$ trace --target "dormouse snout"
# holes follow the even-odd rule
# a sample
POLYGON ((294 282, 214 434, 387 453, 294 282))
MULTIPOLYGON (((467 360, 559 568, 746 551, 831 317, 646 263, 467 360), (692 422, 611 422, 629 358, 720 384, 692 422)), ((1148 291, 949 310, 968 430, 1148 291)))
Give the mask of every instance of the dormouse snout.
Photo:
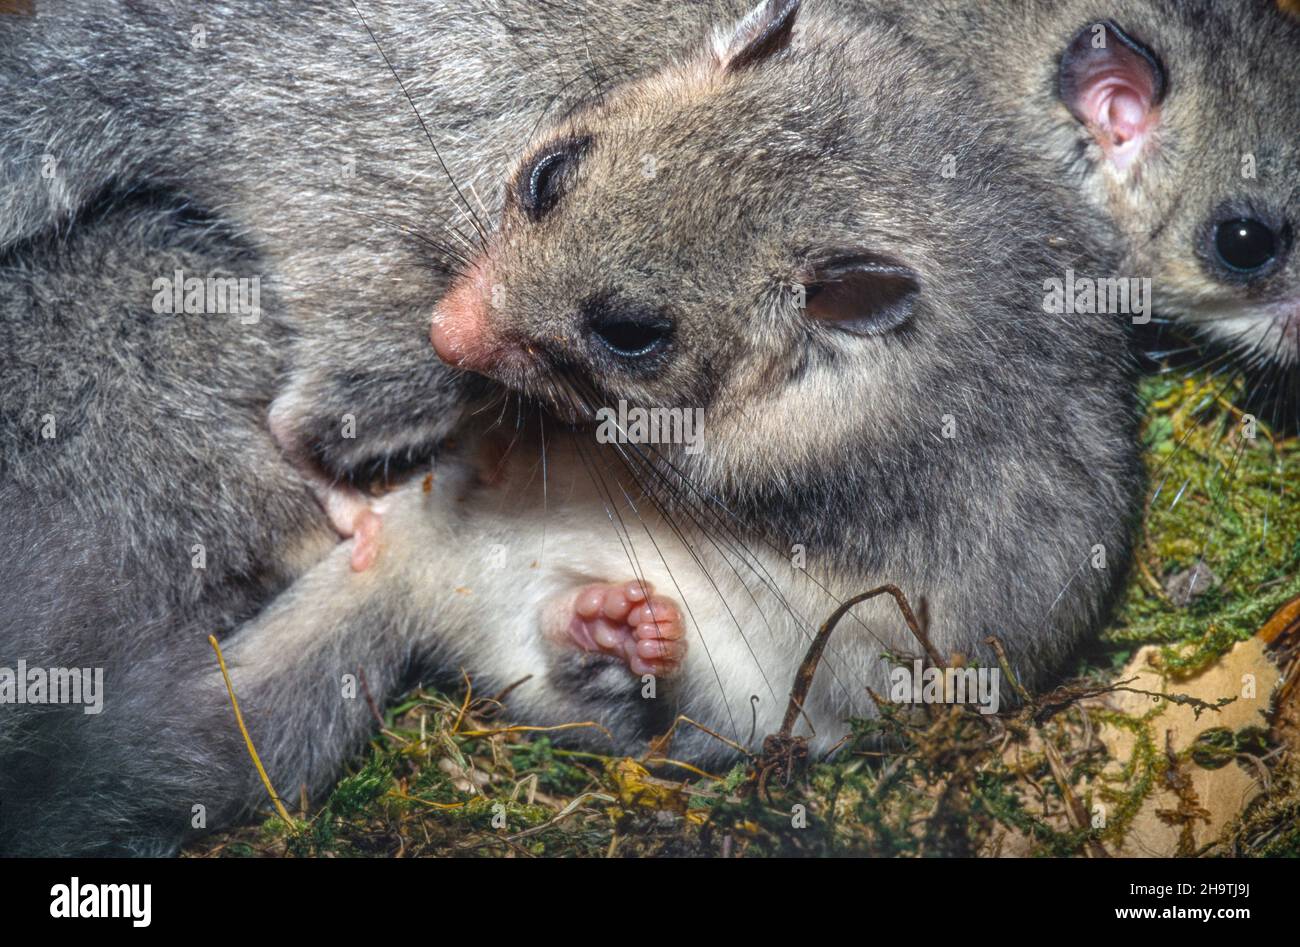
POLYGON ((431 328, 431 341, 440 359, 452 367, 483 373, 488 371, 505 355, 503 343, 493 331, 490 318, 490 309, 492 298, 490 267, 485 264, 477 264, 456 282, 435 308, 431 328))

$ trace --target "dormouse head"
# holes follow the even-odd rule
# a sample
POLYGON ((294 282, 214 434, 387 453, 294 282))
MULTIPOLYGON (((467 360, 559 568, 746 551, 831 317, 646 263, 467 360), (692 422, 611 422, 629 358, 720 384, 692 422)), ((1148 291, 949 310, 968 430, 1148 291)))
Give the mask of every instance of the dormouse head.
POLYGON ((1043 379, 1043 356, 1060 357, 1075 330, 1041 323, 1042 280, 1067 264, 1051 246, 1086 228, 1062 224, 1058 193, 1037 200, 993 133, 970 133, 973 108, 949 89, 931 83, 892 36, 848 33, 834 19, 809 17, 797 0, 771 0, 715 34, 694 58, 608 92, 540 134, 508 175, 505 209, 494 233, 436 309, 432 340, 445 362, 489 376, 577 415, 615 405, 703 412, 703 449, 660 444, 699 483, 724 494, 833 479, 837 463, 886 472, 878 458, 905 456, 907 443, 938 444, 944 417, 959 406, 1002 428, 1008 401, 1043 379))
POLYGON ((1103 197, 1129 240, 1132 265, 1152 279, 1157 303, 1165 315, 1191 323, 1211 339, 1254 363, 1266 363, 1293 374, 1300 362, 1300 255, 1295 248, 1300 215, 1300 26, 1278 12, 1271 0, 1238 4, 1152 3, 1120 5, 1124 15, 1083 25, 1060 57, 1058 95, 1079 124, 1097 165, 1103 197))

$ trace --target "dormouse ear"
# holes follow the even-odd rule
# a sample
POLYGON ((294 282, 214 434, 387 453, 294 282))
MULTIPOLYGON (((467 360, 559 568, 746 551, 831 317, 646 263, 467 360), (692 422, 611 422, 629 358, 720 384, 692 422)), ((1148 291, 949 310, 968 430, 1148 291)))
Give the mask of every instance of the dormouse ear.
POLYGON ((1126 169, 1143 151, 1158 123, 1158 109, 1166 93, 1167 79, 1163 65, 1152 51, 1129 36, 1112 20, 1089 25, 1079 32, 1064 52, 1060 62, 1058 89, 1061 99, 1077 120, 1090 131, 1102 147, 1108 159, 1120 170, 1126 169))
POLYGON ((713 44, 714 57, 723 71, 733 72, 746 68, 767 59, 789 46, 802 0, 765 0, 729 30, 723 29, 715 33, 713 44))
POLYGON ((905 266, 871 256, 841 258, 816 268, 805 291, 805 317, 830 328, 856 335, 879 335, 892 331, 910 320, 920 292, 920 281, 916 273, 905 266))

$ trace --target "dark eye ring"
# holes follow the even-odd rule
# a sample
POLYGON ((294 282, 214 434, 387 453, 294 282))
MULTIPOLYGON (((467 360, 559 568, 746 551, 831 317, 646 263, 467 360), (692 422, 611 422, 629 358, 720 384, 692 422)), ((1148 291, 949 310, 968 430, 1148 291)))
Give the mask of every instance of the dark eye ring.
POLYGON ((1271 226, 1257 219, 1243 217, 1222 221, 1214 228, 1213 243, 1217 259, 1231 271, 1241 274, 1253 273, 1263 269, 1277 257, 1281 249, 1280 235, 1271 226))
POLYGON ((620 299, 612 293, 601 293, 587 300, 581 305, 580 314, 585 332, 602 349, 625 363, 632 363, 643 359, 647 365, 650 357, 665 351, 672 343, 675 332, 675 319, 663 309, 620 299))
POLYGON ((573 167, 586 149, 587 139, 564 142, 545 151, 525 168, 518 181, 516 188, 520 205, 533 221, 539 220, 555 207, 563 193, 573 167))
POLYGON ((639 359, 659 352, 666 346, 672 335, 672 322, 665 320, 646 322, 635 320, 612 319, 592 325, 592 332, 602 345, 613 354, 624 359, 639 359))

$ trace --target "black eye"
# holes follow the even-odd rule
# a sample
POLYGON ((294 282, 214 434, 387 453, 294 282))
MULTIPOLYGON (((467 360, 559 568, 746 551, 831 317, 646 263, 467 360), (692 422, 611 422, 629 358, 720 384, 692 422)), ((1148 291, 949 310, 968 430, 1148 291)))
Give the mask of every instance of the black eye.
POLYGON ((1244 273, 1256 272, 1275 259, 1278 253, 1280 241, 1277 233, 1269 226, 1256 219, 1240 218, 1221 222, 1216 228, 1213 239, 1216 253, 1220 261, 1232 270, 1244 273))
POLYGON ((588 143, 584 140, 564 142, 545 151, 523 170, 516 185, 519 202, 526 213, 534 220, 539 220, 556 205, 563 194, 572 172, 588 143))
POLYGON ((621 359, 632 360, 642 359, 663 351, 671 340, 674 330, 673 320, 657 310, 631 305, 620 305, 605 299, 597 299, 588 302, 584 307, 587 330, 595 341, 608 351, 621 359))
POLYGON ((617 356, 625 358, 641 358, 659 351, 668 340, 671 328, 667 323, 649 325, 632 322, 623 322, 615 321, 592 327, 592 331, 599 341, 617 356))

